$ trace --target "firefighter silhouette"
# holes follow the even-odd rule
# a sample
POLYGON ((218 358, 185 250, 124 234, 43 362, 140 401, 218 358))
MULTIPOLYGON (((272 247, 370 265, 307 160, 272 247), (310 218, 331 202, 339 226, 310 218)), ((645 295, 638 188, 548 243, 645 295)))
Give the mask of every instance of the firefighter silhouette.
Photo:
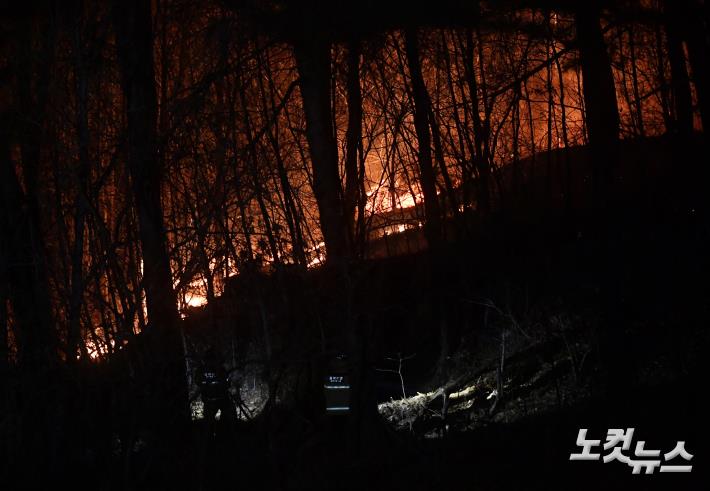
POLYGON ((206 351, 203 357, 202 364, 198 369, 196 379, 200 392, 203 403, 205 420, 210 424, 215 420, 218 410, 220 414, 219 419, 231 423, 236 417, 236 413, 229 394, 229 382, 227 373, 217 352, 212 347, 206 351))

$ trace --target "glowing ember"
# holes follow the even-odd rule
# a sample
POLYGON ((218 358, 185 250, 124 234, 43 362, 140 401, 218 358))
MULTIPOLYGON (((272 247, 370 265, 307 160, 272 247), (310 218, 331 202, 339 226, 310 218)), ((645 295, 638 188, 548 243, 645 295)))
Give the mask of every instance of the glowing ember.
POLYGON ((191 293, 189 297, 186 300, 186 305, 189 307, 201 307, 207 303, 207 298, 199 294, 195 294, 191 293))

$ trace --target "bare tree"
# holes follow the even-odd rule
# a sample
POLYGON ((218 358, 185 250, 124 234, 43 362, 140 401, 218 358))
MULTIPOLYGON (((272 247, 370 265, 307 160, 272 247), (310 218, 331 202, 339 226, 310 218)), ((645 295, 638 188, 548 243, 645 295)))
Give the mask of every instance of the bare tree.
POLYGON ((336 264, 350 256, 348 241, 347 222, 343 205, 342 192, 338 167, 338 153, 332 125, 331 88, 331 65, 330 42, 316 32, 310 34, 304 33, 304 37, 295 42, 294 51, 300 77, 300 84, 306 123, 306 129, 313 171, 313 191, 317 201, 321 225, 329 262, 336 264))

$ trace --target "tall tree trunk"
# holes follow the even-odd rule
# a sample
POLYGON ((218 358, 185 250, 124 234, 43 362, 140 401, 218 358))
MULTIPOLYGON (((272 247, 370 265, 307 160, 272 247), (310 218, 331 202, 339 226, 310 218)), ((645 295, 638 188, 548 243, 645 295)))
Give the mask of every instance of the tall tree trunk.
POLYGON ((350 276, 349 260, 352 254, 348 233, 348 221, 346 217, 338 164, 338 154, 333 125, 331 99, 331 65, 330 42, 325 38, 311 32, 302 32, 300 37, 294 42, 294 47, 306 120, 306 134, 309 146, 313 172, 313 188, 319 211, 322 231, 327 253, 327 264, 334 275, 333 282, 339 287, 334 293, 333 321, 341 326, 340 348, 349 354, 351 379, 351 414, 348 424, 348 438, 352 451, 360 452, 367 448, 362 445, 361 434, 371 434, 376 415, 376 401, 372 395, 374 385, 368 376, 368 369, 363 348, 366 343, 365 337, 359 328, 350 308, 353 287, 350 276))
MULTIPOLYGON (((4 384, 10 367, 9 335, 10 321, 7 308, 9 300, 8 269, 10 261, 10 238, 7 207, 8 201, 5 195, 5 191, 3 188, 0 197, 0 384, 4 384)), ((0 128, 0 166, 5 166, 10 160, 10 154, 9 143, 5 132, 5 128, 0 128)), ((5 401, 5 395, 0 395, 0 400, 5 401)), ((5 406, 0 406, 4 410, 5 406)))
POLYGON ((670 107, 669 94, 668 86, 665 73, 665 60, 663 51, 663 36, 660 24, 656 24, 654 31, 654 38, 657 58, 656 61, 657 83, 659 87, 661 108, 666 133, 674 131, 674 125, 670 107))
MULTIPOLYGON (((0 219, 2 240, 5 248, 1 262, 5 263, 4 279, 8 288, 8 298, 12 307, 13 332, 18 354, 18 362, 23 374, 23 383, 20 389, 20 400, 18 406, 21 416, 18 431, 22 438, 19 448, 15 449, 21 460, 40 459, 50 470, 56 463, 56 449, 58 427, 51 424, 59 411, 59 400, 56 393, 63 388, 55 384, 56 380, 53 376, 58 364, 56 333, 54 329, 39 226, 31 209, 30 201, 21 188, 10 153, 10 145, 3 127, 0 137, 0 219)), ((25 484, 35 488, 37 476, 29 476, 25 484)), ((7 361, 7 352, 5 352, 3 366, 7 361)), ((4 296, 0 296, 1 302, 5 302, 4 296)), ((7 319, 3 325, 7 329, 7 319)))
MULTIPOLYGON (((476 73, 474 57, 474 39, 473 30, 468 29, 466 33, 466 43, 464 49, 465 76, 469 91, 469 96, 471 100, 471 111, 476 152, 474 156, 475 165, 478 175, 478 183, 477 210, 487 214, 491 209, 489 184, 490 180, 490 159, 488 143, 488 127, 480 116, 479 86, 476 73)), ((483 61, 479 58, 479 64, 483 61)))
POLYGON ((687 1, 680 4, 686 6, 684 10, 687 20, 684 24, 687 30, 687 37, 688 57, 691 66, 693 83, 696 91, 704 133, 706 138, 710 129, 710 72, 708 68, 708 61, 710 57, 710 42, 708 30, 710 28, 708 14, 709 9, 707 0, 702 3, 696 0, 687 1))
POLYGON ((639 78, 638 74, 636 50, 635 32, 633 26, 629 26, 628 30, 631 65, 632 84, 632 88, 634 96, 634 106, 636 115, 639 134, 643 137, 645 136, 645 129, 642 104, 639 83, 639 78))
POLYGON ((414 104, 414 120, 418 143, 418 154, 421 185, 424 197, 425 219, 426 217, 425 232, 430 248, 435 248, 440 245, 442 236, 441 214, 436 189, 436 179, 432 162, 431 145, 431 138, 429 124, 429 100, 421 69, 419 57, 419 46, 416 29, 410 28, 405 31, 405 51, 411 79, 414 104))
POLYGON ((446 163, 441 135, 441 130, 434 113, 431 103, 429 103, 429 115, 430 126, 434 149, 434 154, 443 180, 447 198, 448 199, 452 216, 459 217, 459 211, 458 200, 456 196, 454 186, 449 173, 446 163))
MULTIPOLYGON (((610 268, 614 271, 623 271, 625 267, 622 255, 616 250, 617 244, 609 235, 609 227, 618 217, 618 208, 613 200, 612 187, 617 158, 615 147, 618 140, 619 118, 614 81, 608 55, 600 25, 600 9, 597 3, 581 4, 576 13, 577 38, 583 79, 583 96, 586 113, 586 122, 595 182, 597 204, 599 208, 596 234, 607 239, 603 242, 604 252, 610 259, 610 268)), ((628 308, 623 301, 624 295, 623 277, 613 279, 611 286, 602 293, 600 300, 602 311, 599 330, 599 341, 602 364, 606 375, 606 389, 608 397, 623 397, 624 392, 632 381, 634 372, 628 361, 627 350, 631 349, 630 339, 625 331, 628 320, 628 308)))
POLYGON ((578 47, 583 78, 583 91, 586 113, 587 126, 590 143, 604 145, 616 142, 618 138, 620 120, 618 111, 615 86, 609 57, 600 24, 600 9, 585 5, 579 7, 575 14, 578 47))
POLYGON ((321 227, 326 248, 328 262, 337 264, 345 260, 350 256, 347 221, 343 204, 342 191, 338 166, 338 155, 332 120, 331 93, 331 63, 330 42, 316 35, 309 36, 305 35, 294 43, 295 56, 300 77, 300 85, 306 121, 306 134, 309 145, 313 171, 313 189, 319 211, 321 227))
POLYGON ((536 187, 535 177, 536 159, 537 150, 536 145, 535 128, 535 124, 530 93, 528 89, 526 81, 523 81, 523 86, 525 90, 525 95, 528 117, 528 123, 530 143, 531 147, 530 162, 527 180, 528 185, 526 186, 525 199, 529 202, 533 202, 534 194, 534 190, 536 187))
POLYGON ((163 171, 159 165, 157 141, 157 104, 154 73, 151 0, 130 0, 114 3, 114 20, 128 125, 128 166, 139 225, 139 232, 143 261, 143 283, 145 288, 148 318, 150 358, 155 372, 148 374, 148 382, 156 392, 156 404, 164 406, 152 408, 153 423, 164 428, 170 421, 165 414, 171 414, 184 420, 187 416, 187 390, 183 367, 183 349, 178 327, 176 300, 166 246, 161 199, 161 180, 163 171), (161 410, 170 412, 161 414, 161 410))
POLYGON ((564 75, 554 42, 551 42, 552 53, 555 58, 555 63, 558 77, 558 81, 560 96, 559 96, 561 112, 561 118, 562 140, 564 147, 564 161, 565 165, 564 178, 562 176, 562 171, 560 170, 561 189, 564 194, 564 206, 567 213, 571 212, 572 204, 572 166, 569 146, 569 142, 567 126, 567 117, 565 95, 564 75))
POLYGON ((614 80, 610 61, 600 24, 600 7, 594 2, 580 4, 575 13, 577 38, 583 81, 583 93, 587 132, 593 155, 596 178, 597 192, 601 201, 605 201, 613 179, 614 161, 614 146, 618 139, 620 123, 614 80))
MULTIPOLYGON (((7 246, 2 238, 0 240, 0 384, 4 384, 9 370, 10 362, 9 339, 9 319, 7 305, 8 298, 7 277, 6 273, 7 265, 7 246)), ((0 230, 6 230, 6 225, 3 219, 3 212, 0 208, 0 230)), ((5 409, 2 405, 0 408, 5 409)))
POLYGON ((16 126, 20 131, 18 138, 21 160, 22 184, 10 155, 10 134, 4 133, 0 166, 0 181, 6 201, 5 213, 9 230, 9 251, 8 274, 15 327, 14 331, 19 351, 19 362, 24 368, 36 373, 51 367, 57 362, 57 342, 48 287, 45 246, 41 232, 39 179, 40 173, 40 158, 43 145, 43 121, 48 95, 56 29, 51 13, 45 11, 48 21, 36 23, 28 18, 19 36, 19 49, 17 55, 17 91, 19 105, 16 126), (35 47, 35 34, 39 37, 38 47, 35 47))
POLYGON ((522 197, 522 171, 520 163, 520 150, 519 145, 521 129, 520 107, 522 96, 521 87, 521 83, 516 83, 514 89, 514 105, 511 116, 512 134, 512 181, 510 191, 512 195, 511 203, 515 203, 517 205, 522 197))
POLYGON ((356 220, 355 210, 360 200, 359 193, 361 189, 360 180, 364 178, 359 172, 359 154, 362 148, 362 97, 360 83, 360 41, 356 39, 349 42, 347 56, 347 78, 346 83, 348 110, 348 125, 346 135, 345 180, 345 218, 348 224, 348 229, 351 246, 353 251, 360 251, 364 245, 357 243, 357 239, 360 235, 356 227, 364 225, 356 220))
POLYGON ((690 135, 693 128, 693 113, 690 86, 690 81, 686 66, 686 60, 681 32, 684 28, 682 15, 675 1, 665 1, 664 6, 666 23, 665 27, 667 37, 669 61, 671 70, 671 90, 674 112, 674 131, 682 135, 690 135))
MULTIPOLYGON (((552 64, 548 64, 546 68, 546 82, 547 104, 546 139, 546 151, 547 149, 546 159, 545 195, 549 205, 555 206, 552 202, 554 195, 552 188, 552 177, 553 155, 552 151, 553 145, 553 122, 555 114, 554 103, 554 90, 552 74, 552 64)), ((552 40, 548 39, 546 50, 547 59, 551 59, 551 54, 552 40)), ((549 12, 547 15, 549 25, 549 12)))
MULTIPOLYGON (((85 221, 88 212, 87 193, 87 181, 89 177, 89 130, 88 107, 88 70, 85 59, 80 19, 82 14, 81 3, 78 3, 73 21, 74 35, 74 48, 77 110, 77 125, 79 156, 76 180, 77 184, 74 206, 74 239, 71 252, 71 287, 69 309, 69 325, 67 337, 67 354, 69 363, 75 363, 81 341, 80 323, 81 311, 83 300, 83 276, 85 221)), ((82 356, 86 355, 86 351, 82 349, 82 356)))
MULTIPOLYGON (((453 116, 456 127, 456 134, 460 156, 461 190, 461 202, 465 213, 471 204, 471 186, 470 179, 473 173, 473 169, 471 169, 471 161, 475 158, 476 154, 475 146, 471 137, 471 132, 467 130, 465 122, 461 120, 459 109, 454 109, 453 116)), ((446 78, 450 96, 453 102, 458 104, 456 101, 456 90, 454 86, 452 68, 451 58, 449 54, 449 43, 442 32, 441 51, 441 55, 444 61, 447 75, 446 78)), ((461 105, 465 107, 469 104, 467 100, 463 86, 459 85, 458 89, 461 99, 461 105)), ((457 55, 456 45, 453 45, 453 56, 457 55)), ((468 113, 464 108, 463 114, 465 118, 468 113)), ((459 37, 459 44, 462 42, 459 37)), ((453 140, 451 145, 454 146, 453 140)))

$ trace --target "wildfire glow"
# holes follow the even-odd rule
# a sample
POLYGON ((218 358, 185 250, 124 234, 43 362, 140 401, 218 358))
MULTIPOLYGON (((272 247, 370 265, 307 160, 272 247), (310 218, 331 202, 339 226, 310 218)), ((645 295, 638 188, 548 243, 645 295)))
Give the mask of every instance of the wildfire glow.
POLYGON ((315 253, 314 257, 307 265, 308 268, 311 268, 319 266, 325 262, 326 257, 324 252, 325 246, 325 242, 321 242, 307 252, 315 253))
MULTIPOLYGON (((88 355, 91 360, 97 360, 107 355, 111 351, 115 348, 115 340, 111 339, 109 342, 111 349, 110 351, 108 347, 105 342, 96 342, 93 340, 89 340, 85 341, 86 351, 88 355)), ((80 359, 81 355, 77 354, 77 359, 80 359)))
POLYGON ((412 207, 423 201, 423 197, 422 193, 417 193, 413 194, 408 191, 402 193, 398 193, 393 197, 391 193, 380 190, 381 191, 372 191, 367 194, 369 199, 366 205, 366 211, 371 214, 380 213, 384 213, 398 209, 404 209, 412 207))
POLYGON ((186 305, 190 307, 200 307, 206 304, 207 300, 206 296, 201 295, 198 293, 190 293, 188 298, 186 300, 186 305))

